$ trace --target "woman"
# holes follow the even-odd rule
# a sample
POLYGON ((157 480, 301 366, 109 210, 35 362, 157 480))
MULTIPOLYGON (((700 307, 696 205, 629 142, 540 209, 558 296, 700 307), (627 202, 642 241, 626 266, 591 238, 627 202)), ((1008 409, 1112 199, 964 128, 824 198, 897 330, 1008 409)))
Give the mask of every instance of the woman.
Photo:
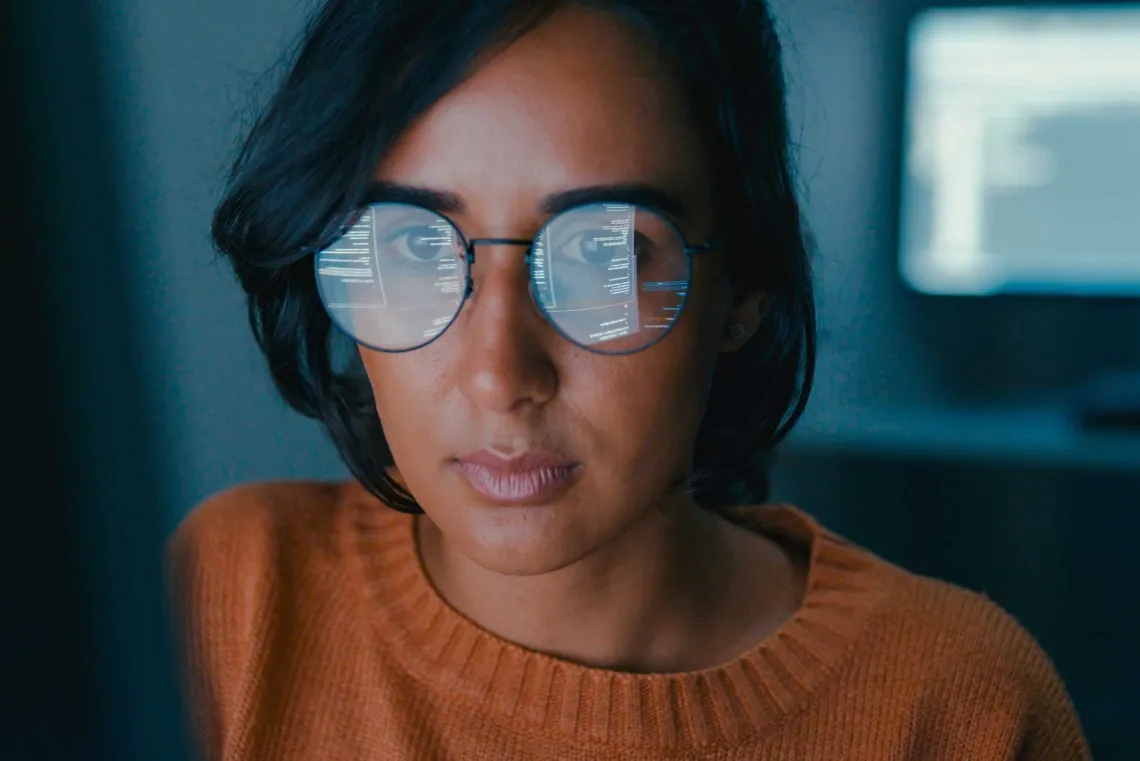
POLYGON ((296 410, 322 421, 355 477, 353 484, 273 484, 236 488, 201 505, 182 525, 172 544, 172 570, 185 621, 192 713, 209 759, 311 759, 1080 759, 1088 756, 1077 718, 1047 657, 1011 618, 979 595, 907 573, 832 535, 795 508, 733 506, 764 499, 761 461, 794 423, 808 394, 814 357, 813 301, 788 153, 779 47, 768 10, 761 0, 550 3, 328 0, 303 41, 297 60, 242 150, 213 231, 249 296, 252 325, 281 392, 296 410))

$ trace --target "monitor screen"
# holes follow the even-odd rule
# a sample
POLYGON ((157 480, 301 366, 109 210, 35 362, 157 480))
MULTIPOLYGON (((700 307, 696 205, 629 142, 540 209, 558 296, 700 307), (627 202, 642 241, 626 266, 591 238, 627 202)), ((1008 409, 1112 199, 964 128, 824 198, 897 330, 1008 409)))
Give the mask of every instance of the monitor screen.
POLYGON ((930 9, 917 15, 909 28, 900 214, 900 269, 904 280, 917 291, 938 294, 1055 293, 1059 294, 1140 296, 1140 2, 1126 5, 930 9))

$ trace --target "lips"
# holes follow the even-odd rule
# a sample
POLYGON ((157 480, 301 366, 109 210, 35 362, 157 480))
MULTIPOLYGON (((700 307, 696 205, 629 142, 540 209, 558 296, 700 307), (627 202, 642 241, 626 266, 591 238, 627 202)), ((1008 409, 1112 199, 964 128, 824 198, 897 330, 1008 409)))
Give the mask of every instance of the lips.
POLYGON ((496 504, 507 505, 541 505, 555 500, 569 488, 581 468, 578 464, 552 454, 532 452, 509 458, 505 458, 485 450, 459 458, 456 463, 460 472, 471 488, 482 497, 496 504))

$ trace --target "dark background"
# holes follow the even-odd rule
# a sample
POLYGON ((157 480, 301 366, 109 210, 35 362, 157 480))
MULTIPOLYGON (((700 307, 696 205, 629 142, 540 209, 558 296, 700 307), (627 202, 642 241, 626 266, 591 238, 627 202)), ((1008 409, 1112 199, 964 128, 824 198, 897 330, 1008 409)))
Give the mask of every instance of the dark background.
MULTIPOLYGON (((1 205, 5 233, 4 374, 12 417, 6 519, 0 542, 0 759, 171 761, 186 757, 167 640, 160 565, 163 542, 183 515, 207 494, 239 481, 287 477, 337 477, 345 472, 313 424, 289 413, 275 395, 247 330, 242 303, 232 277, 214 259, 206 239, 210 212, 252 95, 266 92, 262 73, 278 58, 309 5, 299 0, 102 0, 12 1, 3 20, 3 175, 10 199, 1 205)), ((1018 617, 1052 654, 1073 696, 1099 760, 1140 759, 1140 739, 1129 723, 1140 713, 1140 552, 1140 436, 1083 433, 1069 425, 1063 397, 1092 372, 1140 365, 1140 301, 1049 298, 958 299, 921 297, 900 284, 895 257, 904 24, 918 0, 779 0, 805 204, 820 242, 818 273, 824 339, 816 393, 802 427, 779 455, 775 496, 796 501, 833 528, 902 565, 986 592, 1018 617)))

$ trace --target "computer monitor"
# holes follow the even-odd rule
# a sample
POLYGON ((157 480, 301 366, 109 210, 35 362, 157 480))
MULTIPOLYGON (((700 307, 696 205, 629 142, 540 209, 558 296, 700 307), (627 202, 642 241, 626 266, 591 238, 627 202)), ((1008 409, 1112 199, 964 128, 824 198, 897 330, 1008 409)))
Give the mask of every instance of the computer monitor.
POLYGON ((904 281, 916 291, 933 294, 966 295, 1029 293, 1140 297, 1140 3, 1089 6, 1034 6, 928 9, 915 16, 908 29, 898 266, 904 281))

